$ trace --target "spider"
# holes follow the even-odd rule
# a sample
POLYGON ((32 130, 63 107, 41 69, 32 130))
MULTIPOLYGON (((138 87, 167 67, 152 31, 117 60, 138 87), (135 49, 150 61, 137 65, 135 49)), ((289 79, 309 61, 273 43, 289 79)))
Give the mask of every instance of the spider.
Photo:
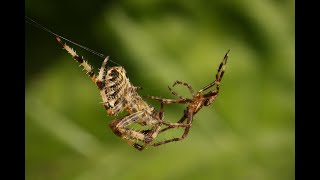
MULTIPOLYGON (((187 125, 189 126, 184 127, 184 132, 181 137, 171 139, 151 144, 153 146, 157 146, 171 142, 180 141, 187 137, 190 127, 191 127, 194 115, 204 106, 208 106, 218 97, 220 87, 220 83, 224 74, 228 57, 230 50, 228 50, 223 59, 219 67, 217 72, 215 81, 212 82, 195 93, 192 87, 187 83, 180 81, 174 81, 173 87, 178 84, 182 85, 187 87, 192 95, 192 98, 185 98, 180 95, 174 91, 168 86, 171 93, 175 96, 179 98, 178 100, 172 99, 166 99, 153 96, 147 96, 145 97, 150 98, 165 104, 187 104, 187 108, 184 111, 183 115, 177 123, 179 124, 184 122, 187 118, 187 125), (210 91, 205 94, 203 92, 214 86, 217 85, 215 89, 210 91)), ((161 133, 174 127, 166 127, 157 133, 161 133)))
POLYGON ((128 144, 141 151, 153 141, 161 130, 161 126, 164 125, 171 128, 178 127, 185 127, 189 126, 188 124, 178 123, 172 123, 163 121, 164 112, 163 109, 163 103, 161 103, 161 108, 159 112, 153 107, 148 104, 144 101, 142 99, 137 92, 140 87, 133 86, 130 82, 125 69, 121 66, 109 67, 106 71, 105 67, 108 61, 108 57, 105 58, 97 76, 95 74, 92 67, 70 47, 57 36, 55 36, 56 40, 60 43, 67 52, 81 65, 98 88, 103 101, 102 103, 105 108, 108 115, 111 116, 116 116, 124 110, 129 113, 125 116, 114 120, 109 123, 109 125, 115 135, 119 136, 128 143, 128 144), (137 131, 127 127, 133 124, 138 124, 144 126, 151 126, 151 129, 137 131), (140 144, 136 142, 138 140, 140 144))

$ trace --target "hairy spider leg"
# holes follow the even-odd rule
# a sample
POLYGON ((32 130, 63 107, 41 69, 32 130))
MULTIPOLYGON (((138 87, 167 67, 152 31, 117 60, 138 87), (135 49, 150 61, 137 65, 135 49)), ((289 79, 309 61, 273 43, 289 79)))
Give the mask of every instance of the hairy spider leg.
MULTIPOLYGON (((187 87, 192 95, 193 96, 195 95, 194 92, 193 88, 187 83, 180 81, 179 82, 178 80, 174 82, 173 87, 177 84, 183 85, 187 87)), ((172 90, 172 87, 171 89, 169 85, 168 88, 173 95, 178 97, 180 99, 185 99, 185 98, 176 92, 172 90)))
MULTIPOLYGON (((216 84, 217 84, 217 88, 213 94, 216 94, 214 95, 215 97, 218 95, 219 91, 219 86, 220 84, 215 82, 220 82, 223 76, 225 70, 229 52, 231 51, 229 50, 228 50, 219 66, 216 76, 216 80, 203 88, 197 92, 197 95, 200 95, 200 93, 208 89, 216 84)), ((173 87, 177 84, 181 84, 182 85, 187 86, 193 96, 194 99, 196 96, 194 93, 192 86, 187 83, 180 81, 179 82, 178 80, 174 82, 173 87)), ((150 98, 158 101, 162 101, 169 104, 169 102, 172 103, 179 103, 182 101, 177 100, 163 99, 155 97, 150 98)), ((168 87, 172 94, 180 98, 181 99, 186 99, 174 91, 168 86, 168 87)), ((183 123, 187 117, 185 116, 186 112, 186 110, 185 109, 184 114, 181 118, 177 123, 183 123)), ((160 133, 172 128, 174 127, 168 127, 161 130, 160 133)))
POLYGON ((60 38, 56 36, 57 41, 59 42, 68 53, 72 55, 73 59, 74 59, 81 64, 80 65, 84 67, 84 69, 92 80, 97 86, 100 91, 100 94, 104 103, 108 101, 105 91, 105 75, 106 71, 105 67, 109 59, 109 56, 106 57, 103 62, 99 71, 98 76, 96 76, 91 66, 88 62, 84 60, 84 58, 79 56, 74 50, 65 43, 64 44, 60 38))
MULTIPOLYGON (((160 142, 158 142, 150 145, 155 146, 157 146, 171 142, 176 141, 180 141, 186 138, 189 132, 189 130, 192 125, 193 120, 193 116, 201 109, 203 105, 207 106, 208 105, 212 103, 217 96, 219 92, 218 90, 215 90, 211 92, 213 93, 202 95, 201 98, 204 98, 200 102, 195 100, 199 98, 199 96, 195 96, 193 102, 189 104, 186 110, 184 110, 184 114, 183 115, 177 123, 179 124, 184 122, 187 118, 188 119, 186 125, 189 125, 185 127, 184 132, 180 138, 174 138, 160 142), (208 103, 210 103, 209 104, 205 104, 208 103)), ((160 135, 160 133, 175 127, 166 127, 159 132, 160 135)))
POLYGON ((145 147, 147 147, 153 140, 154 139, 157 137, 161 129, 161 123, 159 123, 155 125, 151 130, 143 131, 141 132, 145 132, 147 133, 146 135, 151 138, 150 141, 146 142, 144 142, 144 145, 141 145, 137 143, 134 143, 133 146, 137 149, 141 151, 145 149, 145 147))
POLYGON ((84 60, 84 58, 80 56, 70 47, 65 43, 63 43, 61 39, 57 36, 56 35, 56 39, 63 47, 73 58, 75 60, 81 65, 92 80, 95 84, 97 80, 97 79, 92 67, 88 64, 88 62, 84 60))
MULTIPOLYGON (((191 103, 192 104, 198 99, 202 96, 202 97, 210 101, 210 103, 216 98, 219 92, 219 85, 225 71, 227 61, 230 50, 228 50, 219 66, 218 71, 216 75, 216 80, 203 88, 200 90, 195 94, 193 92, 191 85, 181 81, 177 81, 172 85, 180 84, 188 87, 190 91, 194 98, 190 101, 188 105, 187 110, 184 110, 184 114, 183 115, 177 123, 183 123, 188 117, 187 123, 190 126, 186 126, 183 135, 179 138, 174 138, 160 142, 158 142, 151 145, 153 146, 157 146, 171 142, 176 141, 180 141, 184 139, 188 135, 190 127, 191 127, 193 119, 193 116, 201 109, 193 108, 192 107, 191 103), (214 90, 210 93, 204 94, 206 95, 201 96, 201 92, 202 92, 208 89, 216 84, 216 90, 214 90)), ((153 97, 148 97, 150 98, 167 104, 176 103, 178 104, 183 103, 186 98, 183 98, 182 96, 175 92, 169 87, 168 87, 172 94, 180 98, 180 100, 162 99, 163 98, 153 97)), ((169 129, 174 128, 169 126, 161 130, 159 133, 161 133, 169 129)), ((206 104, 203 101, 202 104, 206 104)))
MULTIPOLYGON (((184 122, 187 118, 186 114, 187 114, 186 110, 184 110, 184 114, 183 115, 180 119, 180 120, 176 122, 179 123, 179 124, 184 122)), ((161 133, 167 130, 174 128, 175 127, 170 126, 168 127, 167 127, 161 130, 159 133, 161 133)))
MULTIPOLYGON (((146 143, 145 141, 143 146, 139 144, 136 143, 132 145, 135 147, 135 148, 141 151, 145 149, 145 147, 147 147, 153 140, 154 139, 157 137, 160 132, 161 128, 161 122, 160 122, 156 124, 155 124, 152 129, 140 131, 141 133, 145 134, 149 137, 151 137, 152 138, 148 141, 146 143)), ((155 119, 162 120, 164 116, 163 102, 162 104, 161 102, 161 105, 160 110, 158 114, 158 118, 156 117, 154 117, 155 119)))
POLYGON ((152 116, 147 113, 143 111, 138 111, 138 112, 131 114, 129 114, 124 117, 117 119, 114 120, 109 123, 110 128, 112 129, 115 134, 123 139, 130 145, 141 151, 142 150, 157 136, 159 132, 161 127, 161 123, 160 118, 153 122, 157 122, 151 130, 149 130, 145 133, 143 133, 147 131, 137 131, 132 129, 125 128, 128 126, 134 123, 138 123, 147 121, 153 118, 152 116), (141 145, 135 142, 137 140, 145 143, 144 146, 141 145))
MULTIPOLYGON (((192 101, 192 99, 185 98, 183 99, 177 100, 171 99, 167 99, 154 96, 144 96, 146 97, 154 100, 159 101, 162 103, 169 104, 182 104, 191 103, 192 101)), ((186 127, 190 125, 187 124, 180 123, 176 122, 178 123, 173 123, 165 121, 162 121, 161 119, 161 123, 167 126, 172 127, 186 127)))
POLYGON ((191 87, 192 86, 187 83, 180 81, 179 82, 178 80, 174 82, 173 87, 178 84, 186 86, 189 90, 193 97, 195 95, 194 92, 193 88, 191 87))
POLYGON ((96 76, 91 65, 86 61, 85 61, 83 57, 78 55, 74 50, 65 43, 57 36, 56 35, 56 39, 71 56, 81 65, 92 80, 98 87, 100 90, 103 89, 103 81, 105 70, 105 66, 108 60, 108 57, 105 58, 102 64, 98 77, 96 77, 96 76))
MULTIPOLYGON (((170 140, 166 140, 159 142, 151 144, 153 146, 157 146, 172 142, 176 141, 180 141, 186 138, 189 132, 189 130, 192 124, 193 118, 193 112, 191 111, 189 111, 188 114, 184 113, 184 114, 180 120, 178 120, 182 122, 186 119, 188 119, 187 121, 187 125, 189 126, 186 126, 184 132, 181 137, 169 139, 170 140)), ((167 128, 162 130, 161 133, 170 128, 171 128, 173 127, 169 127, 167 128)))
POLYGON ((219 66, 216 76, 216 77, 215 81, 212 82, 197 92, 197 94, 199 94, 204 91, 210 88, 215 85, 216 85, 216 89, 219 90, 220 84, 221 81, 225 71, 227 62, 229 55, 230 50, 228 50, 219 66))

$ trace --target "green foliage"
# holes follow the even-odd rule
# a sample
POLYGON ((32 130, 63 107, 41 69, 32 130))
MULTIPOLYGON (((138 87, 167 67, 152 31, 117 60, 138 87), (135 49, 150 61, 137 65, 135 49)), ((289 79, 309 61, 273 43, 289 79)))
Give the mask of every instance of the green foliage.
MULTIPOLYGON (((184 141, 165 145, 139 152, 114 135, 107 125, 114 117, 107 116, 101 102, 98 90, 77 64, 49 34, 26 24, 26 179, 31 180, 78 179, 76 180, 99 179, 230 179, 289 180, 294 179, 294 56, 294 1, 248 1, 166 1, 132 0, 107 2, 95 0, 89 2, 69 1, 48 1, 26 0, 26 15, 46 26, 53 31, 74 41, 111 57, 115 61, 125 67, 132 84, 143 87, 139 94, 174 98, 166 87, 176 80, 189 82, 196 91, 213 80, 219 64, 227 50, 231 49, 226 72, 222 81, 220 95, 211 106, 203 108, 196 116, 188 137, 184 141)), ((167 105, 165 119, 173 122, 179 120, 185 106, 181 105, 167 105)), ((79 54, 84 56, 97 70, 100 66, 102 59, 70 44, 79 54)), ((191 96, 183 86, 173 88, 185 96, 191 96)), ((165 137, 177 136, 181 131, 165 133, 165 137)), ((146 100, 158 108, 159 104, 150 100, 146 100)))

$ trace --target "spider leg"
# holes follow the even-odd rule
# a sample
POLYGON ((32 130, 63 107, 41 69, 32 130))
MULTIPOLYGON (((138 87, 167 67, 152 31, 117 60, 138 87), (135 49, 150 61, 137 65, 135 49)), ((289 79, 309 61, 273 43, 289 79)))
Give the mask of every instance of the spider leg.
POLYGON ((148 134, 144 134, 143 131, 139 131, 131 129, 125 128, 128 126, 134 123, 145 122, 154 117, 152 117, 145 112, 141 111, 131 114, 129 114, 126 116, 122 118, 111 121, 109 125, 113 132, 118 136, 125 140, 128 144, 141 151, 155 138, 160 130, 160 126, 159 122, 156 124, 152 130, 148 130, 148 134), (145 143, 145 145, 143 146, 135 142, 137 141, 134 140, 137 140, 145 143))
POLYGON ((216 76, 216 78, 214 82, 212 82, 198 91, 198 95, 199 94, 204 91, 215 85, 217 85, 217 90, 219 90, 220 83, 224 74, 226 67, 227 62, 229 55, 230 50, 228 50, 219 66, 216 76))
POLYGON ((145 142, 143 146, 136 143, 135 144, 134 146, 135 148, 138 147, 137 149, 141 151, 145 149, 145 147, 149 145, 152 141, 154 139, 157 137, 161 129, 161 124, 156 124, 152 129, 147 131, 147 136, 151 137, 151 141, 145 142))
POLYGON ((173 123, 165 121, 161 121, 161 123, 165 125, 171 127, 169 128, 180 127, 186 127, 191 126, 189 124, 185 124, 177 122, 178 123, 173 123))
MULTIPOLYGON (((176 123, 172 123, 166 122, 162 120, 163 118, 164 111, 163 108, 163 103, 161 103, 161 106, 159 114, 159 118, 156 119, 161 122, 157 124, 151 129, 153 130, 147 130, 142 132, 146 132, 148 136, 149 136, 153 139, 152 140, 156 138, 158 135, 159 134, 169 129, 176 127, 184 127, 188 129, 188 132, 191 125, 190 123, 188 124, 182 124, 183 122, 187 117, 187 112, 185 109, 183 117, 176 123), (161 125, 164 124, 168 126, 170 126, 166 128, 161 130, 161 125)), ((150 144, 153 141, 148 141, 150 142, 145 142, 144 146, 139 146, 139 150, 143 150, 146 146, 150 144)), ((154 146, 153 144, 152 146, 154 146)))
POLYGON ((191 87, 192 86, 187 83, 180 81, 179 82, 178 80, 174 82, 173 87, 177 84, 183 85, 187 87, 192 95, 193 97, 195 95, 194 92, 193 88, 191 87))
POLYGON ((184 99, 182 96, 174 91, 168 86, 168 88, 172 94, 176 96, 180 99, 184 99))
POLYGON ((167 99, 154 96, 145 96, 143 97, 149 98, 154 100, 159 101, 162 103, 169 104, 184 104, 188 103, 192 101, 191 99, 185 98, 177 100, 171 99, 167 99))
MULTIPOLYGON (((63 47, 73 58, 74 59, 79 63, 80 63, 80 66, 82 66, 93 82, 97 85, 99 89, 102 88, 103 84, 100 80, 104 79, 102 78, 100 74, 103 74, 104 72, 104 68, 101 68, 99 73, 99 78, 98 76, 97 78, 93 70, 93 69, 90 64, 86 61, 85 61, 83 57, 79 56, 74 50, 65 43, 58 37, 56 35, 56 39, 63 47)), ((104 67, 108 60, 108 57, 104 60, 103 65, 104 67)))
MULTIPOLYGON (((169 126, 166 128, 182 127, 186 127, 190 125, 186 124, 181 123, 185 120, 180 120, 176 123, 166 122, 168 121, 163 121, 164 112, 163 107, 163 102, 161 102, 161 106, 159 114, 160 119, 159 117, 158 121, 167 126, 169 126)), ((160 129, 159 129, 159 133, 162 132, 164 131, 162 129, 160 132, 160 129)))
POLYGON ((144 134, 137 131, 125 128, 125 127, 129 125, 137 122, 142 117, 143 113, 144 112, 140 111, 135 113, 126 115, 126 116, 119 119, 113 120, 109 125, 116 135, 120 135, 118 133, 128 136, 133 137, 131 138, 137 139, 141 141, 143 141, 145 140, 145 136, 144 134))
POLYGON ((104 60, 99 71, 98 77, 96 78, 96 82, 95 82, 98 87, 100 91, 100 94, 102 98, 103 102, 108 102, 108 99, 106 95, 105 88, 105 74, 106 70, 105 67, 108 61, 109 56, 107 56, 104 60))
POLYGON ((108 61, 109 57, 108 55, 104 60, 99 71, 99 72, 98 76, 96 80, 97 80, 97 87, 98 85, 99 89, 103 89, 101 88, 105 85, 103 83, 105 79, 105 74, 106 70, 105 67, 108 61))
MULTIPOLYGON (((188 114, 188 118, 187 123, 188 126, 186 126, 184 132, 181 137, 177 138, 173 138, 168 140, 163 141, 151 144, 151 146, 157 146, 172 142, 176 141, 180 141, 187 137, 187 136, 189 132, 189 130, 192 124, 193 116, 193 112, 189 112, 188 114)), ((183 121, 187 118, 185 117, 183 117, 179 120, 182 121, 183 121)), ((162 131, 161 131, 162 133, 165 129, 162 131)))
MULTIPOLYGON (((153 96, 145 96, 145 97, 156 100, 161 102, 161 109, 160 114, 161 112, 163 116, 163 103, 170 104, 174 103, 177 104, 184 104, 189 103, 193 100, 185 98, 183 99, 178 100, 168 99, 161 98, 153 96)), ((188 124, 178 123, 180 122, 175 123, 167 122, 168 121, 164 121, 163 122, 162 117, 159 121, 163 124, 168 126, 172 128, 175 127, 185 127, 189 126, 188 124)))
POLYGON ((216 81, 220 82, 223 76, 225 71, 226 65, 229 55, 230 50, 228 50, 219 66, 218 71, 216 75, 216 81))
POLYGON ((105 74, 106 70, 105 67, 108 61, 108 57, 109 59, 108 55, 104 60, 99 71, 99 72, 98 76, 96 76, 92 68, 88 63, 88 62, 83 59, 83 57, 81 57, 70 47, 65 43, 63 43, 61 39, 58 37, 56 37, 57 40, 69 54, 71 54, 74 59, 78 62, 79 62, 81 66, 83 66, 91 78, 92 80, 97 86, 100 91, 100 94, 102 98, 103 102, 108 102, 108 99, 106 95, 105 88, 105 74))
MULTIPOLYGON (((177 84, 183 85, 187 87, 188 87, 189 91, 191 92, 192 96, 194 96, 194 92, 191 86, 192 85, 190 85, 187 83, 180 81, 175 81, 175 84, 174 82, 173 87, 177 84)), ((184 98, 179 94, 176 92, 172 90, 173 89, 168 86, 168 88, 173 95, 178 97, 180 99, 186 99, 184 98)))
MULTIPOLYGON (((161 123, 157 123, 151 130, 147 130, 141 131, 142 133, 146 134, 150 137, 151 137, 152 140, 156 138, 158 135, 161 129, 161 123)), ((162 120, 164 116, 163 103, 161 103, 160 111, 158 115, 158 119, 157 117, 153 119, 162 120)), ((141 151, 153 141, 147 141, 149 142, 145 142, 143 146, 140 146, 140 144, 138 149, 141 151)))
MULTIPOLYGON (((183 123, 187 118, 187 116, 186 111, 185 109, 184 114, 180 119, 180 120, 176 122, 180 124, 183 123)), ((159 133, 161 133, 167 130, 174 128, 173 126, 169 126, 165 128, 160 131, 159 133)))

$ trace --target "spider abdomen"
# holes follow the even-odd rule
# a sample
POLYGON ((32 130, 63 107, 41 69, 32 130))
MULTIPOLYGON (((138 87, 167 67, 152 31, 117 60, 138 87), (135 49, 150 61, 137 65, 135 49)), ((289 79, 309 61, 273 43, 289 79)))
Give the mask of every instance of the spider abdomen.
POLYGON ((144 101, 142 99, 138 93, 136 92, 137 88, 131 84, 129 79, 126 74, 126 72, 122 66, 118 66, 116 67, 112 67, 107 70, 105 78, 105 85, 104 89, 106 97, 106 102, 103 103, 109 115, 115 116, 125 110, 130 114, 135 113, 140 111, 144 111, 148 113, 152 113, 155 109, 144 101))
POLYGON ((106 97, 106 101, 104 102, 103 102, 108 114, 113 116, 118 114, 123 111, 127 103, 126 99, 125 97, 127 93, 131 86, 129 79, 126 76, 126 72, 123 67, 118 66, 116 67, 111 67, 111 68, 107 70, 105 78, 105 85, 104 89, 106 97))

